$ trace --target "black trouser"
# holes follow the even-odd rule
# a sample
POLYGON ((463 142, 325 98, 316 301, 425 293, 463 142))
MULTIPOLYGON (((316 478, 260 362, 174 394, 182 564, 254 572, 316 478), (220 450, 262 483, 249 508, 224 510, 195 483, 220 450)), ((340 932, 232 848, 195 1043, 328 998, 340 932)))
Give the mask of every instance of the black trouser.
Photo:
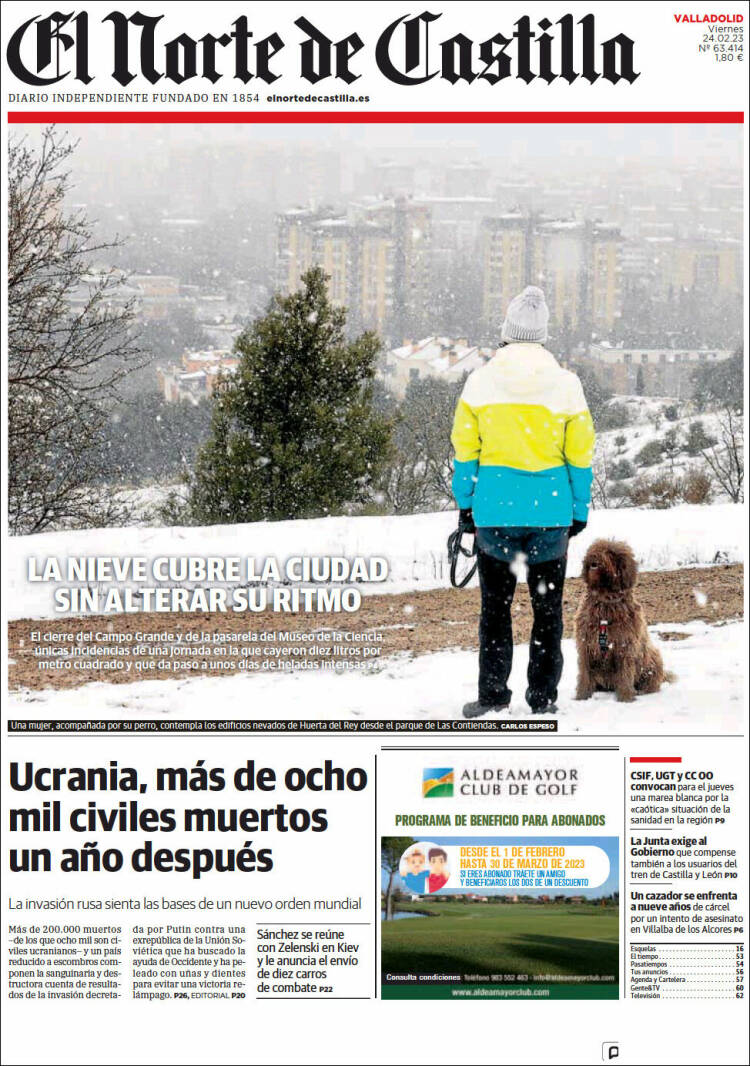
MULTIPOLYGON (((481 597, 479 672, 479 699, 481 703, 504 705, 509 703, 512 695, 507 683, 511 671, 513 651, 511 608, 517 580, 509 563, 499 560, 481 550, 478 557, 481 597)), ((540 710, 555 701, 563 664, 561 644, 563 626, 562 617, 562 600, 567 557, 528 565, 528 582, 534 620, 529 647, 528 684, 526 699, 532 710, 540 710)))

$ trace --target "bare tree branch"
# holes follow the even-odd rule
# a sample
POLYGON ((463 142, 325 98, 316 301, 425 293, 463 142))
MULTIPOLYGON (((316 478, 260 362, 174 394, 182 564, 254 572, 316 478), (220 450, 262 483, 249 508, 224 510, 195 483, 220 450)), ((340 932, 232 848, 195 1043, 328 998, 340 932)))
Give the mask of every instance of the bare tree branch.
POLYGON ((726 404, 718 418, 719 440, 710 448, 701 453, 715 480, 733 503, 744 503, 744 422, 742 414, 738 413, 732 404, 726 404))
POLYGON ((70 185, 68 165, 77 144, 51 127, 44 131, 38 148, 21 139, 12 139, 9 148, 8 214, 8 393, 9 521, 11 533, 39 532, 51 528, 117 524, 126 518, 122 505, 107 497, 100 484, 107 474, 106 421, 120 381, 138 365, 139 350, 133 335, 134 307, 121 290, 126 278, 110 266, 98 266, 97 257, 111 252, 121 242, 99 243, 93 239, 92 224, 82 211, 70 211, 65 205, 70 185))

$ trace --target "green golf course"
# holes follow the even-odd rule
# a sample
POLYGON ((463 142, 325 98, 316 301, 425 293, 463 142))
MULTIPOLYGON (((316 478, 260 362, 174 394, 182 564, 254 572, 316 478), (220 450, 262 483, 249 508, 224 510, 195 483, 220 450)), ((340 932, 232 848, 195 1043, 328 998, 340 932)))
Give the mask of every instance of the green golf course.
POLYGON ((484 903, 430 903, 400 905, 399 912, 413 910, 424 916, 381 922, 382 947, 381 956, 383 980, 386 984, 388 973, 481 975, 493 982, 505 975, 527 976, 546 975, 578 977, 597 974, 612 986, 617 986, 619 953, 618 939, 619 909, 615 906, 604 907, 585 903, 510 904, 484 903))

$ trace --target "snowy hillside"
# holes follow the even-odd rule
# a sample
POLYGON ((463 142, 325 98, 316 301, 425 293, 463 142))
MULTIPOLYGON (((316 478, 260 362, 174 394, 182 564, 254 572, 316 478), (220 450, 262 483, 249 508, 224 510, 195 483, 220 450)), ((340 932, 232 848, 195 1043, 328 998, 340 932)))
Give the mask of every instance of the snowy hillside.
MULTIPOLYGON (((27 582, 27 559, 89 555, 158 557, 180 555, 253 557, 260 559, 272 556, 282 562, 292 555, 321 556, 382 556, 388 560, 390 572, 387 582, 361 586, 364 593, 400 592, 445 587, 449 582, 445 540, 456 525, 455 511, 410 516, 337 518, 228 526, 69 531, 42 534, 9 539, 6 566, 6 601, 9 618, 60 617, 53 610, 52 585, 27 582)), ((568 573, 577 576, 587 546, 596 537, 615 537, 630 542, 643 570, 664 570, 723 562, 740 562, 744 559, 745 529, 744 508, 738 505, 720 504, 708 506, 683 505, 666 510, 612 509, 592 512, 587 530, 571 542, 568 573)))
POLYGON ((604 430, 598 434, 595 467, 599 475, 606 474, 610 497, 616 501, 624 496, 639 480, 665 477, 676 480, 691 472, 706 473, 711 481, 710 501, 721 502, 729 499, 709 470, 702 452, 716 445, 721 439, 721 415, 714 411, 696 412, 691 403, 666 397, 626 396, 615 397, 608 406, 627 413, 628 424, 620 428, 604 430))

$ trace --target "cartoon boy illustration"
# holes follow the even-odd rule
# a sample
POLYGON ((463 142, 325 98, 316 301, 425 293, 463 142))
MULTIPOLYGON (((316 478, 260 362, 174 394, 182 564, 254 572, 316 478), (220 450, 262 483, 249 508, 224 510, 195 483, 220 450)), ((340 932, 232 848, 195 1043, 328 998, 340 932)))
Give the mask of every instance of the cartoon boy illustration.
POLYGON ((448 856, 446 852, 441 848, 436 847, 429 850, 428 855, 430 873, 428 883, 428 892, 431 894, 440 890, 447 882, 449 878, 449 871, 447 867, 448 856))
POLYGON ((415 847, 403 859, 407 872, 401 876, 406 889, 412 893, 420 895, 425 893, 428 874, 425 862, 424 852, 415 847))

